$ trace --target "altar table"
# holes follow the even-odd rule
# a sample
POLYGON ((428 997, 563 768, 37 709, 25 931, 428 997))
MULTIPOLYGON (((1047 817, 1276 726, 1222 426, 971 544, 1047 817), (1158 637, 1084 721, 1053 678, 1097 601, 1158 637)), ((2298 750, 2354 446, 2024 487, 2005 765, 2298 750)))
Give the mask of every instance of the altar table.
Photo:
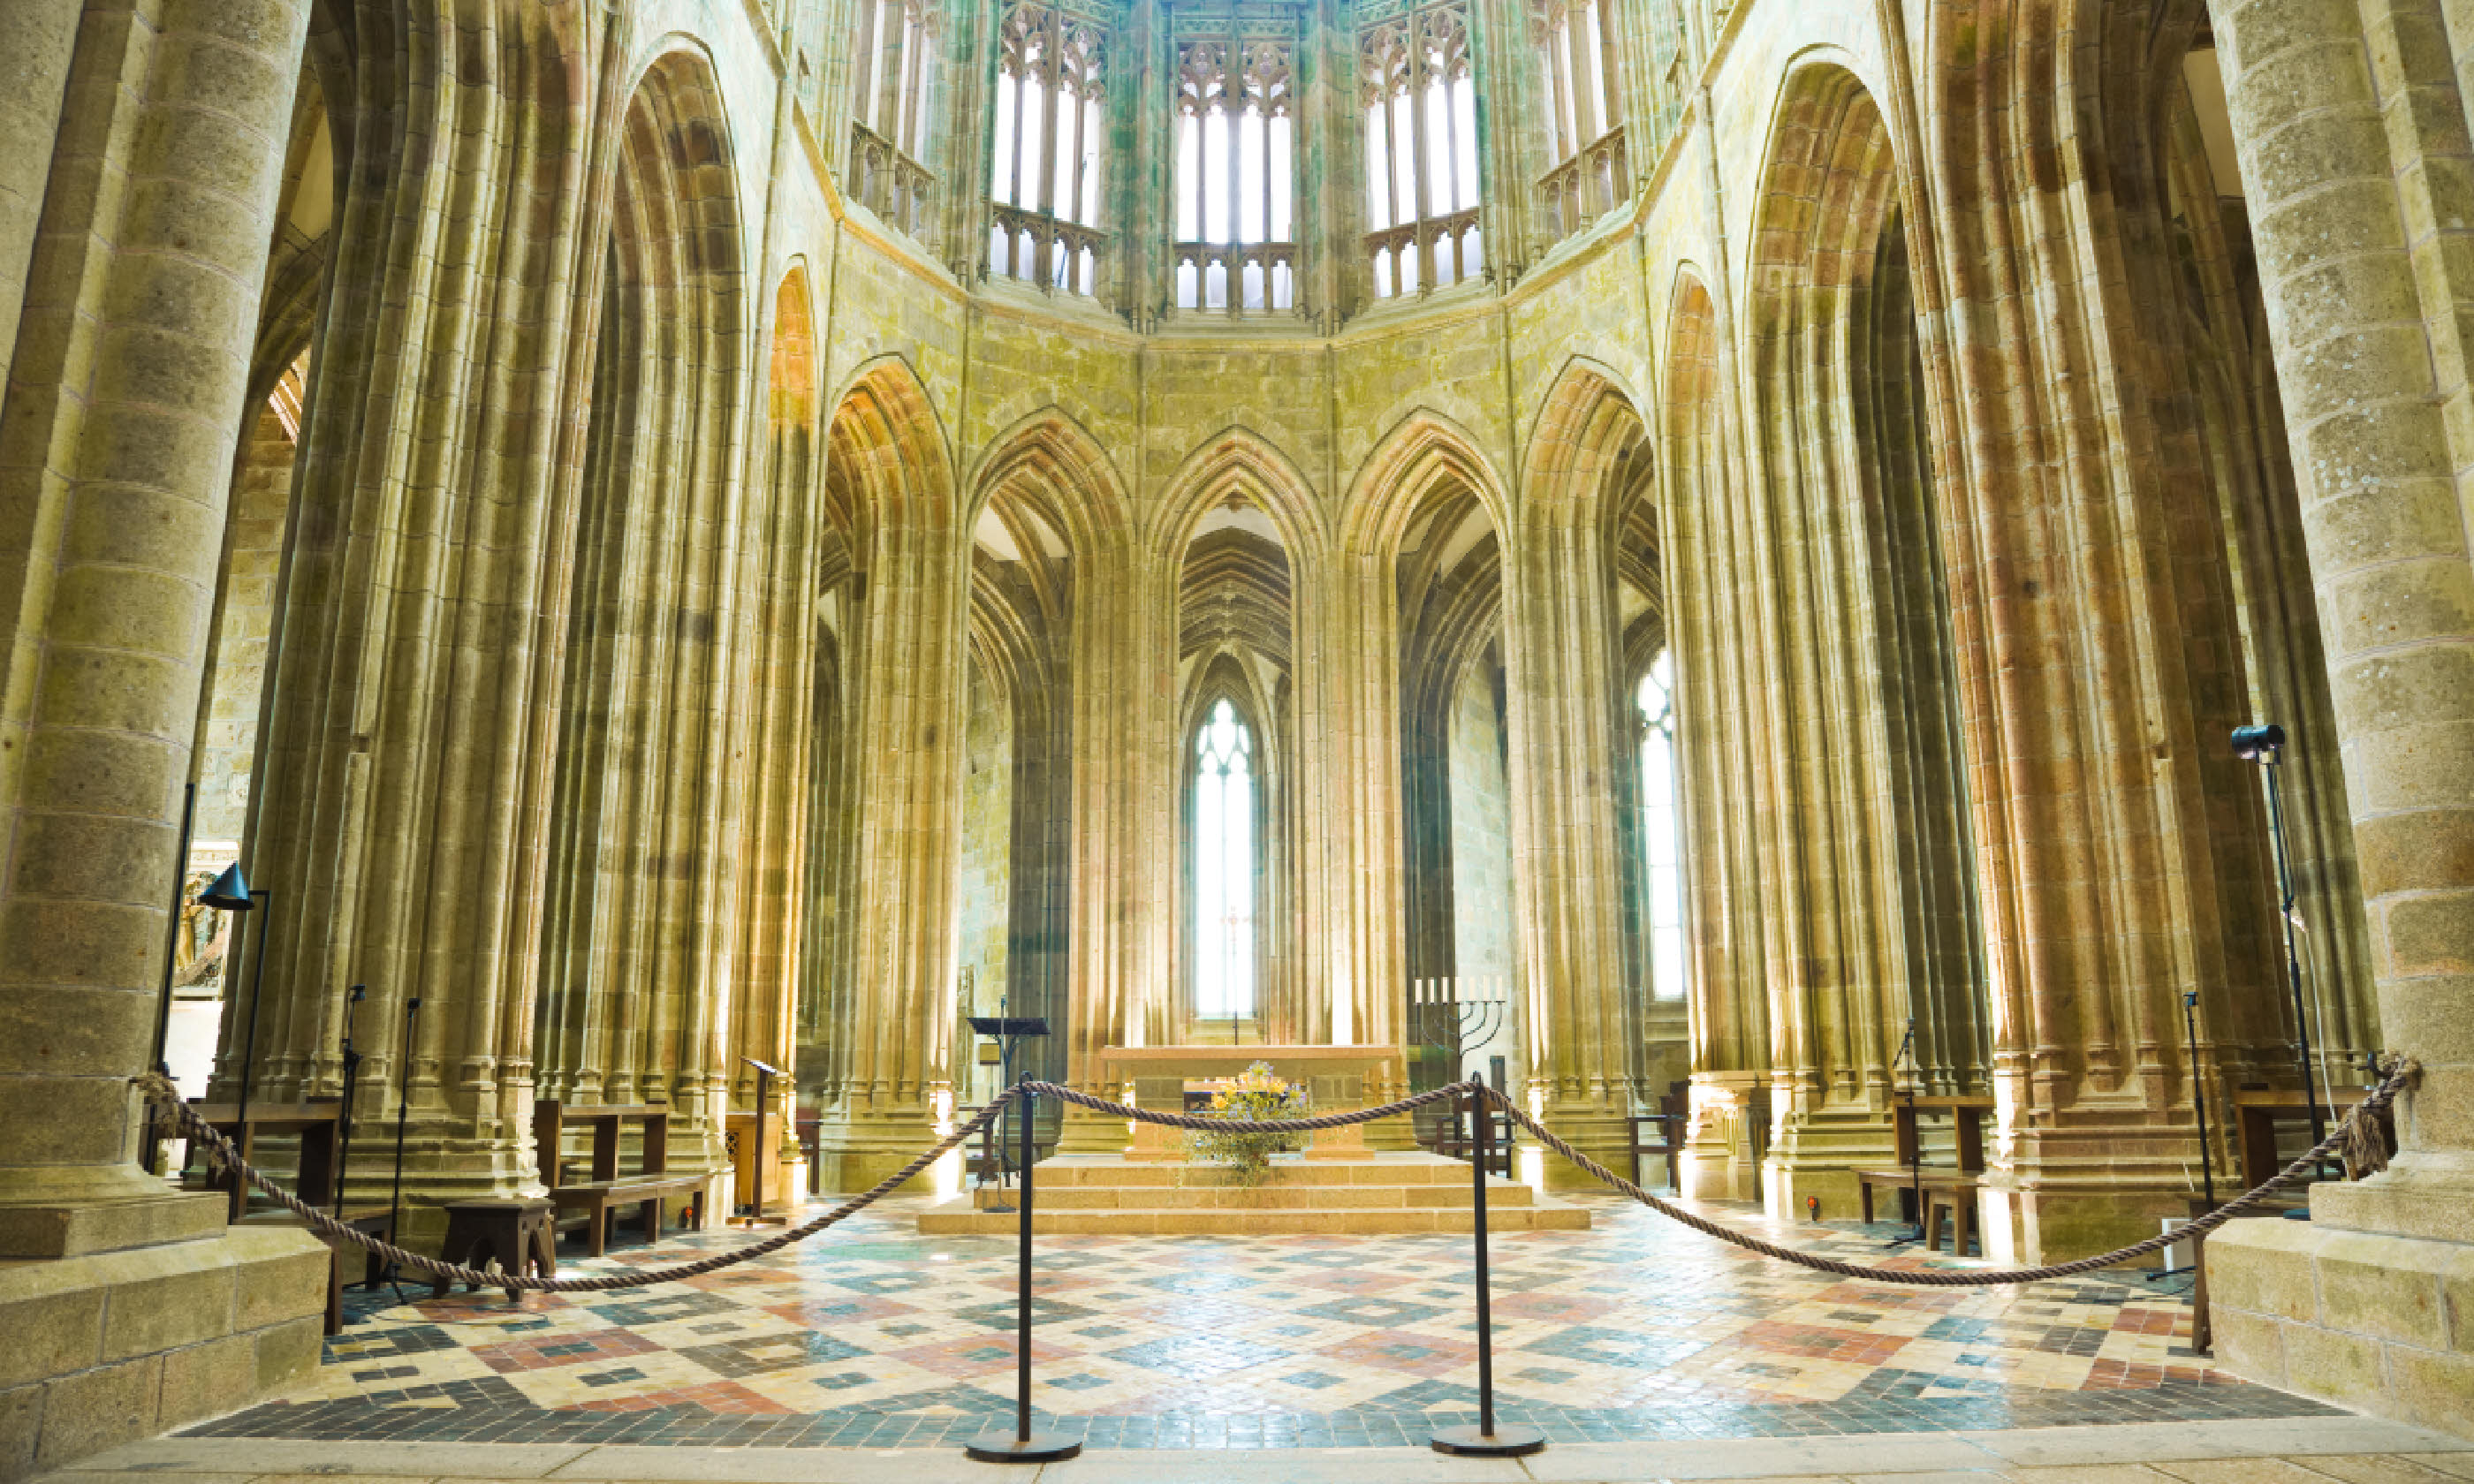
MULTIPOLYGON (((1318 1114, 1341 1112, 1395 1101, 1407 1093, 1405 1060, 1398 1046, 1292 1046, 1226 1044, 1104 1048, 1101 1058, 1104 1080, 1129 1089, 1136 1107, 1173 1113, 1184 1111, 1186 1083, 1231 1079, 1258 1061, 1270 1063, 1275 1074, 1307 1092, 1318 1114)), ((1316 1160, 1364 1160, 1370 1158, 1364 1124, 1315 1133, 1305 1157, 1316 1160)), ((1181 1132, 1144 1122, 1135 1124, 1134 1142, 1126 1157, 1133 1160, 1176 1161, 1185 1158, 1181 1132)))

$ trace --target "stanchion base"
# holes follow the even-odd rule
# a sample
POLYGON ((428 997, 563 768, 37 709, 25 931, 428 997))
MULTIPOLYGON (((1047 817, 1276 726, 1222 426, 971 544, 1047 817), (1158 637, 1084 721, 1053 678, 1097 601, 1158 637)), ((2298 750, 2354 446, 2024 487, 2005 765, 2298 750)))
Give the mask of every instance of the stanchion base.
POLYGON ((1053 1433, 1033 1433, 1029 1439, 1020 1439, 1009 1433, 989 1433, 966 1445, 966 1454, 971 1460, 995 1463, 1043 1463, 1066 1460, 1078 1456, 1084 1447, 1080 1441, 1053 1433))
POLYGON ((1525 1456, 1542 1451, 1546 1446, 1545 1435, 1535 1429, 1516 1426, 1499 1426, 1493 1434, 1484 1434, 1474 1425, 1441 1429, 1432 1437, 1431 1446, 1438 1452, 1460 1456, 1492 1457, 1525 1456))

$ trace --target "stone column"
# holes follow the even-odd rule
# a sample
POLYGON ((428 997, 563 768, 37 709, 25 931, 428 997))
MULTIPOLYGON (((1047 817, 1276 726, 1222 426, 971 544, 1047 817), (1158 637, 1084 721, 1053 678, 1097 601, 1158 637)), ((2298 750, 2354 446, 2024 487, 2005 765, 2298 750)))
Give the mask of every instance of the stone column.
POLYGON ((2464 339, 2474 298, 2465 253, 2474 220, 2465 110, 2449 57, 2474 39, 2474 15, 2426 0, 2211 0, 2254 220, 2260 268, 2296 467, 2360 858, 2385 1041, 2423 1064, 2420 1083, 2401 1103, 2396 1165, 2367 1182, 2314 1185, 2311 1222, 2238 1221, 2209 1242, 2211 1290, 2220 1362, 2241 1374, 2377 1413, 2474 1433, 2474 1252, 2464 1216, 2474 1206, 2474 565, 2469 565, 2467 516, 2474 491, 2474 359, 2464 339))
MULTIPOLYGON (((1637 1094, 1632 1076, 1633 1046, 1645 1032, 1626 975, 1639 969, 1626 944, 1626 904, 1618 820, 1627 795, 1618 782, 1627 706, 1616 645, 1618 634, 1601 501, 1608 470, 1639 435, 1639 421, 1611 390, 1558 398, 1543 417, 1522 492, 1527 508, 1506 593, 1506 642, 1510 650, 1513 815, 1531 1098, 1550 1126, 1602 1163, 1621 1164, 1637 1094)), ((1548 1161, 1549 1180, 1577 1185, 1594 1184, 1565 1161, 1548 1161)))
MULTIPOLYGON (((243 1401, 316 1364, 325 1249, 303 1232, 225 1233, 220 1196, 175 1194, 133 1163, 142 1113, 128 1080, 151 1060, 182 783, 186 779, 226 500, 308 0, 177 0, 148 8, 96 1, 80 15, 28 269, 0 428, 0 798, 11 844, 0 890, 0 1331, 12 1339, 0 1371, 0 1472, 12 1476, 243 1401)), ((29 13, 55 6, 0 9, 0 38, 36 45, 10 63, 50 68, 63 38, 29 13)), ((12 131, 19 151, 46 134, 39 126, 12 131)))
POLYGON ((829 479, 841 483, 860 511, 861 559, 845 674, 856 704, 849 725, 857 841, 847 891, 852 936, 846 990, 838 998, 818 1142, 824 1188, 861 1190, 900 1167, 932 1139, 937 1099, 951 1091, 960 783, 970 533, 961 523, 944 440, 924 390, 906 369, 886 361, 864 373, 835 413, 827 451, 829 479))

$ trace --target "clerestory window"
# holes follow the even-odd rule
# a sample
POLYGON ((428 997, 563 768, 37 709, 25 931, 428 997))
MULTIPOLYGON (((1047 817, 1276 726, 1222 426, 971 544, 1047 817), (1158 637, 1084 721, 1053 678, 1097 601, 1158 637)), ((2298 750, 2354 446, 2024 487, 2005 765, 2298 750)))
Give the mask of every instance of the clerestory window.
POLYGON ((1232 7, 1219 15, 1178 16, 1178 74, 1176 96, 1176 303, 1183 309, 1286 310, 1292 308, 1297 254, 1294 230, 1295 73, 1296 26, 1293 18, 1274 23, 1240 18, 1232 7))
POLYGON ((859 0, 858 73, 854 84, 852 172, 857 197, 883 219, 915 235, 923 223, 934 178, 927 167, 931 106, 937 62, 932 9, 926 0, 859 0))
POLYGON ((1613 0, 1532 0, 1533 35, 1540 42, 1550 168, 1539 185, 1550 237, 1561 238, 1582 228, 1630 197, 1630 184, 1619 102, 1613 0))
POLYGON ((1004 11, 995 106, 990 270, 1048 288, 1093 295, 1100 252, 1105 239, 1097 229, 1102 185, 1107 36, 1101 24, 1054 5, 1018 0, 1004 11))
POLYGON ((1684 925, 1682 850, 1676 786, 1675 717, 1672 694, 1672 665, 1669 652, 1661 651, 1643 678, 1636 698, 1641 722, 1639 760, 1646 919, 1649 927, 1653 994, 1661 1000, 1682 999, 1689 987, 1684 925))
POLYGON ((1366 242, 1376 296, 1387 298, 1447 286, 1477 275, 1485 267, 1479 222, 1479 177, 1475 85, 1465 0, 1440 0, 1362 30, 1359 38, 1359 101, 1365 124, 1369 232, 1366 242))
POLYGON ((1251 1017, 1255 1000, 1255 802, 1250 732, 1227 700, 1219 701, 1197 735, 1197 782, 1194 790, 1195 1011, 1201 1019, 1251 1017))

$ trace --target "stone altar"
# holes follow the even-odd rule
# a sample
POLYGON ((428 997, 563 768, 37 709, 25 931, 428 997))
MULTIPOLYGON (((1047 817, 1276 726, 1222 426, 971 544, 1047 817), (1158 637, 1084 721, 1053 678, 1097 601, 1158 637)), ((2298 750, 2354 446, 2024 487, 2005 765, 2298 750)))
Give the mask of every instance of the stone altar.
MULTIPOLYGON (((1134 1105, 1149 1110, 1182 1112, 1187 1084, 1232 1077, 1256 1062, 1269 1062, 1277 1075, 1305 1090, 1319 1114, 1374 1106, 1407 1095, 1406 1063, 1398 1046, 1175 1045, 1145 1047, 1106 1047, 1101 1055, 1103 1080, 1128 1092, 1134 1105)), ((1315 1160, 1364 1160, 1369 1152, 1368 1129, 1375 1129, 1374 1147, 1406 1147, 1411 1144, 1405 1117, 1386 1125, 1361 1125, 1317 1133, 1305 1157, 1315 1160)), ((1185 1153, 1177 1131, 1138 1121, 1126 1159, 1137 1161, 1182 1161, 1185 1153)))

